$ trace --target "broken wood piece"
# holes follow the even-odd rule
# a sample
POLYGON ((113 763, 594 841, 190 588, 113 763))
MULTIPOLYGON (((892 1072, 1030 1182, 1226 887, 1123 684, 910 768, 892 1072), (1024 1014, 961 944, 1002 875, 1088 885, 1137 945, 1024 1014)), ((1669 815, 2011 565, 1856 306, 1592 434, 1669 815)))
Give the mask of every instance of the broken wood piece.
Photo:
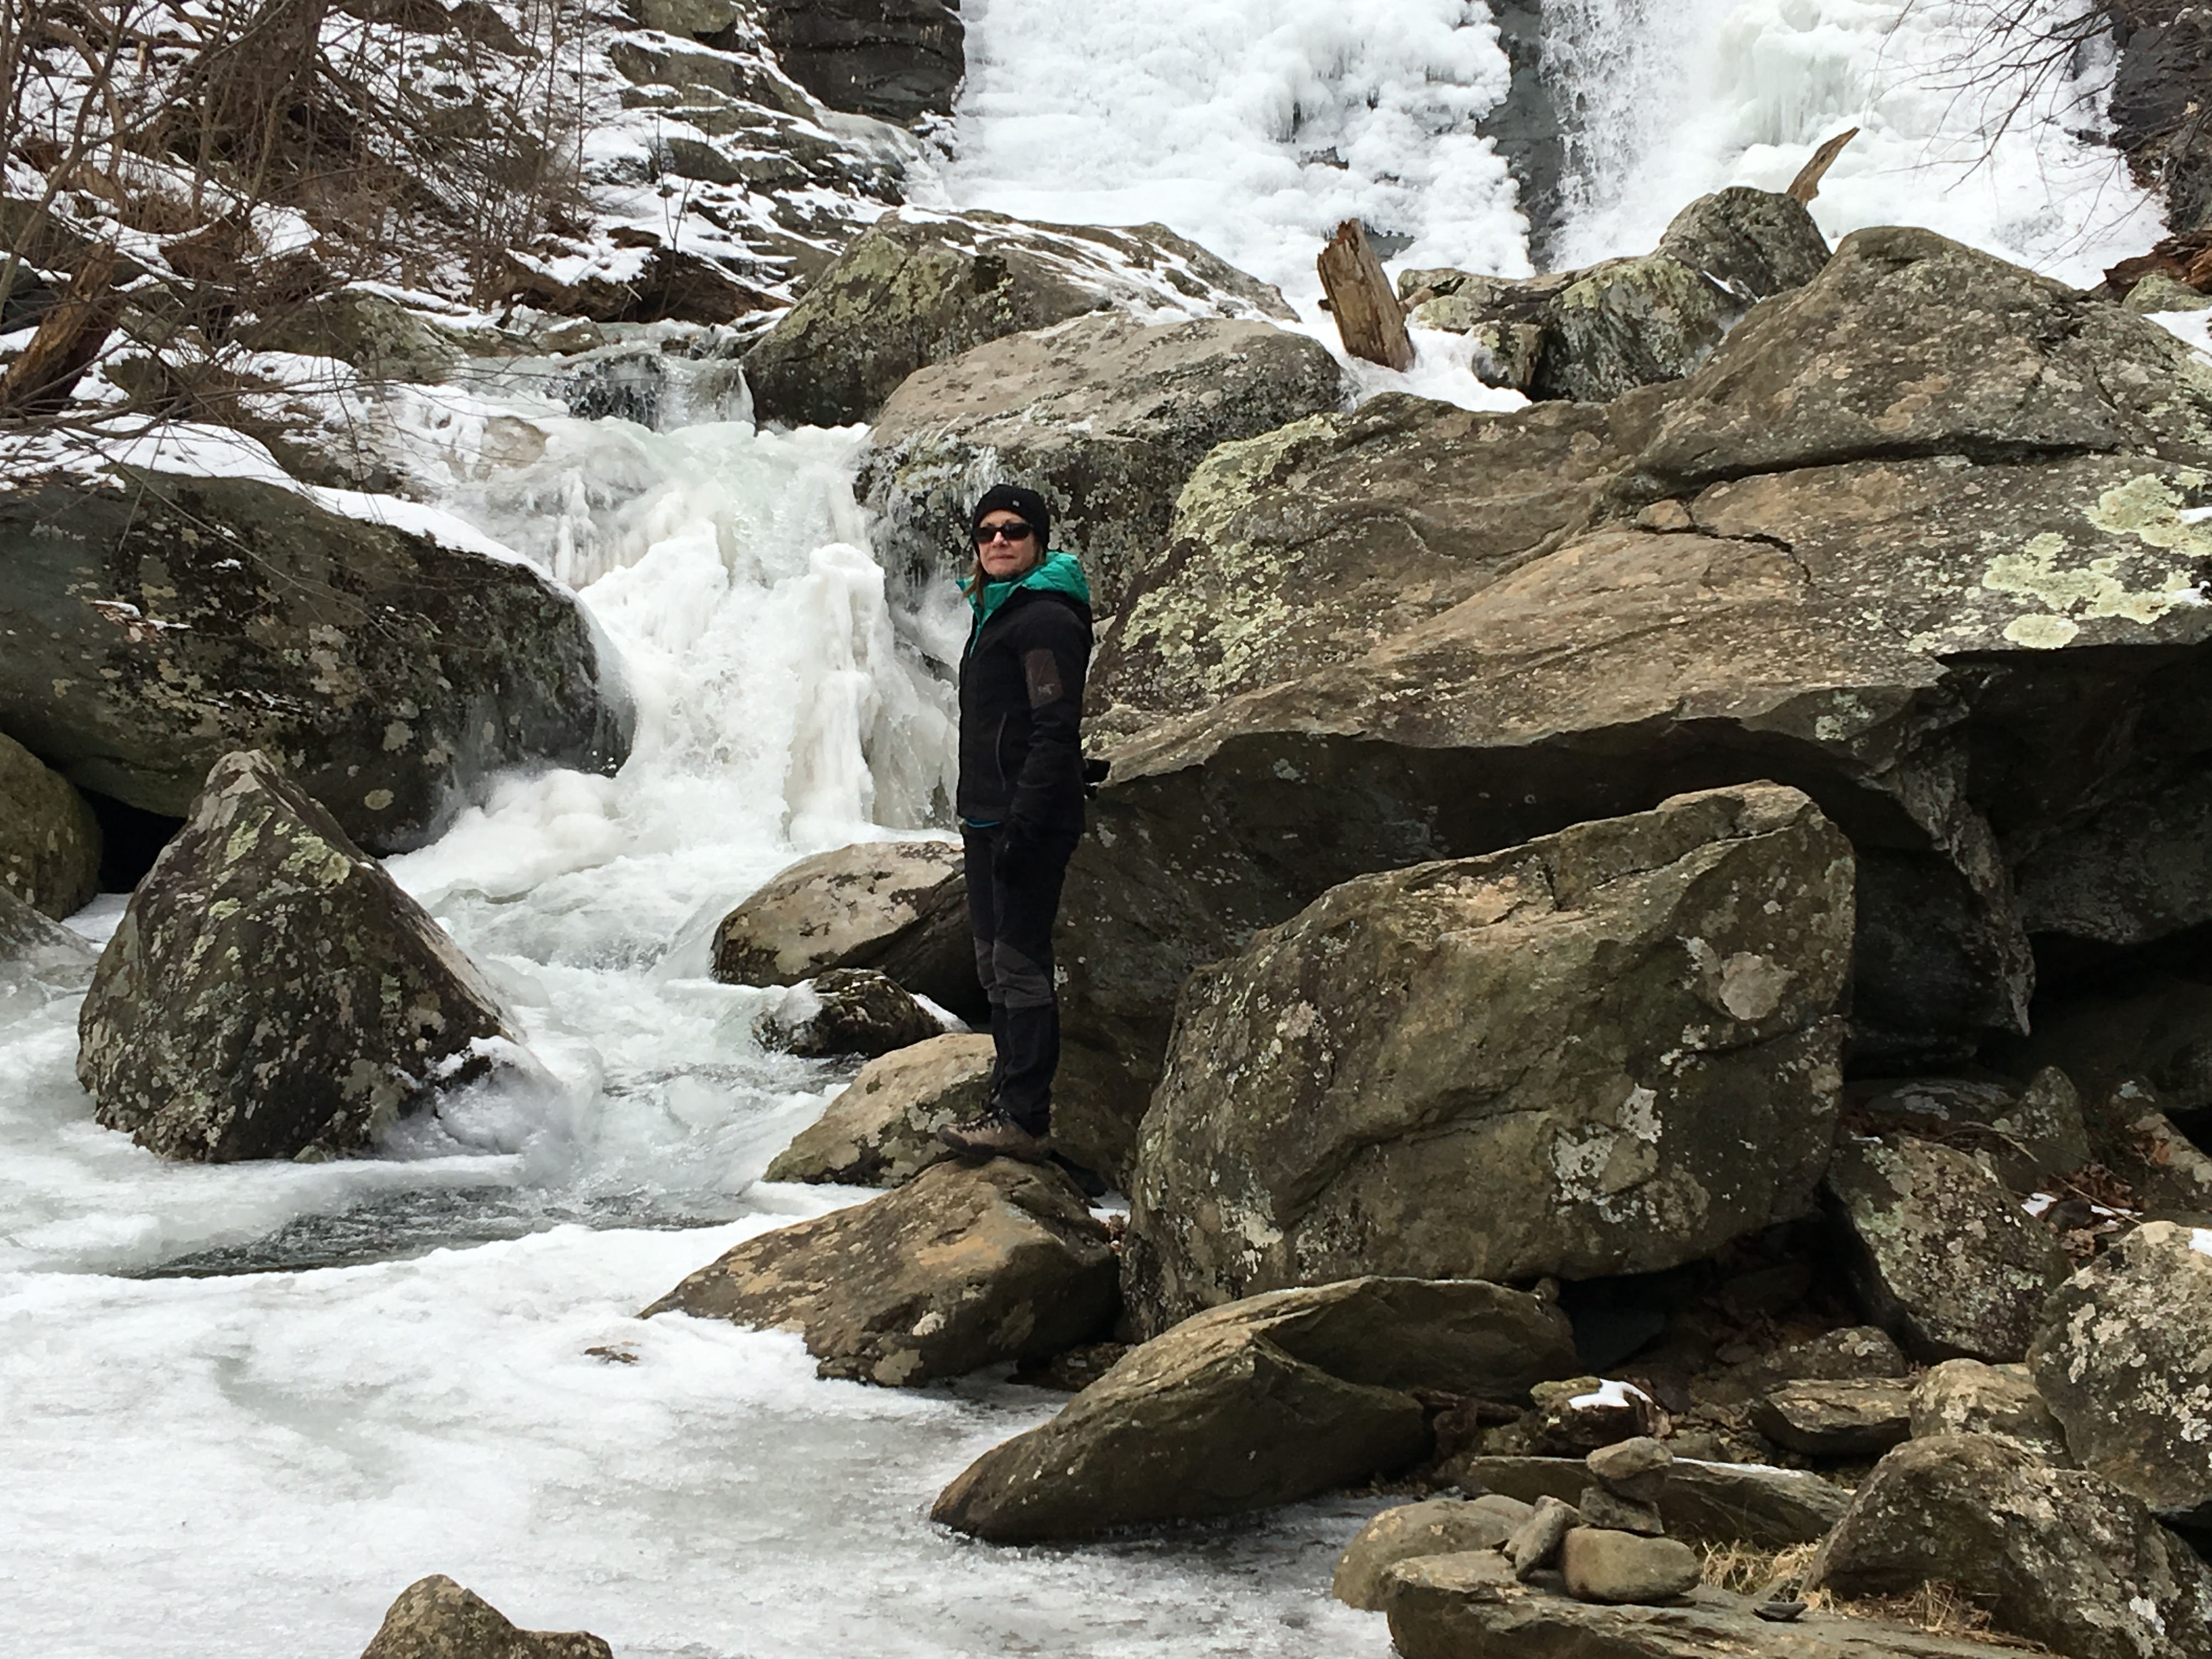
POLYGON ((1316 266, 1345 347, 1352 356, 1401 371, 1413 366, 1416 354, 1404 320, 1406 314, 1369 241, 1362 222, 1356 219, 1345 221, 1320 255, 1316 266))
POLYGON ((1817 196, 1820 182, 1842 150, 1861 130, 1855 126, 1829 138, 1818 148, 1788 187, 1786 194, 1802 204, 1808 204, 1817 196))
POLYGON ((73 276, 67 293, 41 319, 28 345, 0 377, 0 418, 52 415, 65 408, 79 380, 91 366, 115 326, 123 301, 113 287, 118 259, 114 248, 103 243, 88 251, 73 276))

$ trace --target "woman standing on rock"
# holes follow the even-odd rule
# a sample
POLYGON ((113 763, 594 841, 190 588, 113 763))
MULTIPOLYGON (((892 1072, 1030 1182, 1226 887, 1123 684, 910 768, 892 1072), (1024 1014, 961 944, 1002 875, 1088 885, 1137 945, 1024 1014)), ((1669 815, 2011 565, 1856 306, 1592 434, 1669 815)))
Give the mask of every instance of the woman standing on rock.
POLYGON ((1083 830, 1085 792, 1079 720, 1093 633, 1088 584, 1075 557, 1048 550, 1049 507, 1035 491, 1000 483, 984 494, 970 517, 975 561, 963 586, 975 617, 959 675, 960 761, 956 809, 962 821, 969 912, 978 974, 988 999, 996 1055, 986 1110, 939 1133, 965 1159, 1009 1157, 1040 1164, 1049 1159, 1050 1091, 1060 1054, 1051 941, 1066 868, 1083 830))

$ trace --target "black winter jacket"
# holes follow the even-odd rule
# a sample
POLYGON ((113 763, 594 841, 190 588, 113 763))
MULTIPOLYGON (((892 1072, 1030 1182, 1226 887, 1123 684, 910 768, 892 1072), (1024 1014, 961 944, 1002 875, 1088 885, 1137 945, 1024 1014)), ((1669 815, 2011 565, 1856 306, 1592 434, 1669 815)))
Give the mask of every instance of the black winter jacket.
POLYGON ((960 765, 956 810, 962 820, 975 823, 1005 823, 1018 834, 1083 829, 1085 797, 1079 720, 1093 635, 1091 607, 1069 594, 1044 587, 1020 587, 1007 596, 973 634, 959 676, 960 765))

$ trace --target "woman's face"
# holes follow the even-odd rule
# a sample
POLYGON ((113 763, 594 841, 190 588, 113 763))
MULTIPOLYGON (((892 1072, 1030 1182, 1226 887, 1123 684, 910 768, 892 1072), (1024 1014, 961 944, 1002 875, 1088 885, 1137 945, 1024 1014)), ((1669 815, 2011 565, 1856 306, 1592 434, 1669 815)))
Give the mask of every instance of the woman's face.
POLYGON ((1015 512, 996 508, 985 515, 977 530, 976 555, 987 576, 993 580, 1006 580, 1024 573, 1038 562, 1041 554, 1034 529, 1015 512), (1003 529, 1003 534, 991 535, 992 531, 1003 529))

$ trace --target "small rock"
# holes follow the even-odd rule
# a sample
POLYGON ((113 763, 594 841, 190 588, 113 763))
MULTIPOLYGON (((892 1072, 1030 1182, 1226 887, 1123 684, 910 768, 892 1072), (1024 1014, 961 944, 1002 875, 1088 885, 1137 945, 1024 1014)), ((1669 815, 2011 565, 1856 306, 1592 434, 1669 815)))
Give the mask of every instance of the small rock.
POLYGON ((2004 1436, 2055 1465, 2067 1466, 2072 1462, 2062 1430, 2024 1366, 1991 1366, 1971 1359, 1947 1361, 1930 1369, 1912 1390, 1911 1410, 1911 1438, 1919 1439, 1942 1434, 1975 1433, 2004 1436))
POLYGON ((601 1638, 581 1632, 560 1632, 522 1631, 484 1600, 444 1575, 433 1575, 411 1584, 393 1603, 360 1659, 612 1659, 612 1649, 601 1638))
POLYGON ((1911 1432, 1912 1390, 1902 1382, 1873 1379, 1838 1382, 1800 1382, 1781 1385, 1753 1406, 1752 1419, 1760 1432, 1777 1443, 1809 1456, 1835 1460, 1876 1456, 1907 1439, 1911 1432))
POLYGON ((2128 310, 2147 314, 2178 312, 2195 312, 2212 307, 2212 297, 2162 273, 2153 273, 2134 284, 2123 303, 2128 310))
POLYGON ((1567 1532, 1559 1553, 1569 1593, 1579 1601, 1613 1603, 1660 1603, 1685 1594, 1700 1583, 1701 1565, 1695 1551, 1676 1540, 1578 1526, 1567 1532))
POLYGON ((1646 1536, 1662 1536, 1666 1529, 1657 1505, 1637 1502, 1600 1486, 1589 1486, 1582 1490, 1577 1504, 1584 1525, 1593 1528, 1627 1532, 1646 1536))
POLYGON ((872 1060, 817 1122, 800 1133, 768 1167, 765 1180, 894 1187, 951 1156, 937 1130, 979 1112, 986 1103, 994 1059, 994 1041, 987 1035, 944 1034, 872 1060))
POLYGON ((97 893, 102 842, 100 830, 88 804, 70 782, 9 738, 0 733, 0 889, 8 890, 50 918, 60 919, 76 912, 97 893))
POLYGON ((1656 1503, 1665 1487, 1668 1472, 1675 1459, 1666 1443, 1650 1436, 1638 1436, 1590 1452, 1584 1461, 1591 1474, 1607 1488, 1623 1497, 1639 1503, 1656 1503))
POLYGON ((1798 1620, 1807 1610, 1808 1604, 1800 1600, 1787 1599, 1770 1601, 1758 1605, 1753 1609, 1754 1615, 1763 1620, 1777 1623, 1793 1623, 1798 1620))
POLYGON ((766 1042, 805 1058, 848 1054, 880 1055, 942 1035, 941 1024, 886 975, 872 969, 846 969, 823 973, 803 988, 809 993, 770 1018, 763 1032, 766 1042))
POLYGON ((1066 1178, 1050 1170, 999 1159, 976 1169, 944 1164, 870 1202, 748 1239, 692 1275, 640 1316, 677 1311, 760 1328, 799 1329, 823 1375, 898 1387, 965 1373, 1002 1361, 1049 1355, 1102 1334, 1116 1310, 1115 1263, 1106 1234, 1066 1178))
MULTIPOLYGON (((1742 1541, 1775 1549, 1819 1540, 1831 1528, 1850 1503, 1850 1492, 1811 1472, 1675 1458, 1659 1506, 1670 1534, 1694 1541, 1742 1541)), ((1497 1456, 1470 1459, 1461 1471, 1462 1482, 1534 1503, 1549 1495, 1565 1504, 1587 1484, 1588 1465, 1577 1459, 1497 1456)))
POLYGON ((1839 1381, 1902 1377, 1913 1369, 1893 1339, 1877 1326, 1859 1326, 1837 1330, 1815 1338, 1784 1345, 1765 1360, 1753 1363, 1753 1368, 1775 1382, 1807 1381, 1839 1381))
POLYGON ((1573 1505, 1549 1495, 1538 1497, 1528 1517, 1513 1532, 1505 1547, 1516 1577, 1523 1580, 1552 1563, 1569 1531, 1580 1524, 1581 1516, 1573 1505))
POLYGON ((1534 1404, 1527 1427, 1529 1447, 1540 1454, 1578 1455, 1632 1438, 1654 1436, 1663 1425, 1663 1413, 1644 1390, 1631 1383, 1585 1376, 1541 1385, 1531 1391, 1534 1404))
POLYGON ((1372 1611, 1384 1607, 1388 1571, 1397 1563, 1420 1557, 1494 1550, 1504 1545, 1529 1513, 1529 1506, 1492 1494, 1472 1500, 1434 1499, 1387 1510, 1376 1516, 1354 1538, 1337 1564, 1332 1586, 1334 1597, 1354 1607, 1372 1611))
POLYGON ((1508 1593, 1516 1583, 1509 1562, 1495 1550, 1484 1549, 1445 1554, 1423 1555, 1398 1561, 1385 1570, 1376 1605, 1387 1611, 1410 1585, 1417 1595, 1426 1592, 1472 1601, 1495 1600, 1508 1593))

